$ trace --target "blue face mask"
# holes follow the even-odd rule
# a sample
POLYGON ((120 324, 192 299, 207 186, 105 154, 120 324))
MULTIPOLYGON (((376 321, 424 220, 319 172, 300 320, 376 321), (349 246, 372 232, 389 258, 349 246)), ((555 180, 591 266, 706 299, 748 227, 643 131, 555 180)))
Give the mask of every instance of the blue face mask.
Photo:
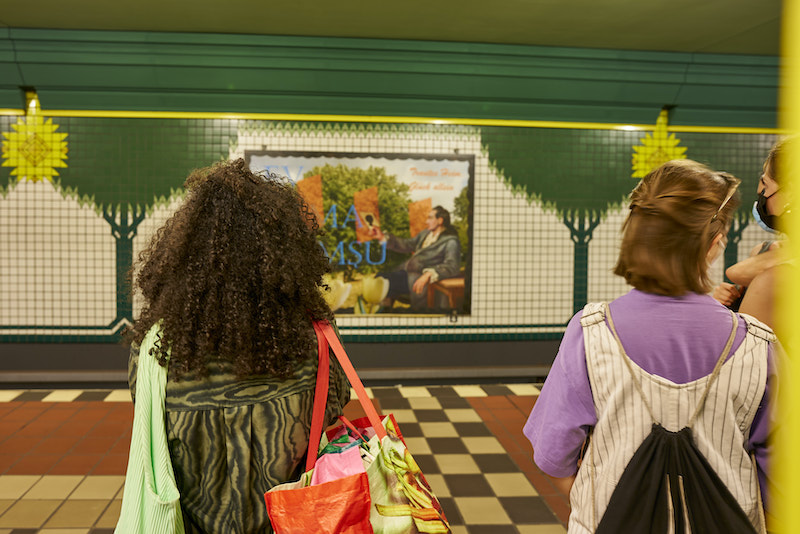
POLYGON ((760 227, 766 231, 770 233, 777 234, 778 230, 775 229, 767 225, 767 224, 762 218, 759 208, 759 201, 754 202, 752 213, 755 220, 760 227))

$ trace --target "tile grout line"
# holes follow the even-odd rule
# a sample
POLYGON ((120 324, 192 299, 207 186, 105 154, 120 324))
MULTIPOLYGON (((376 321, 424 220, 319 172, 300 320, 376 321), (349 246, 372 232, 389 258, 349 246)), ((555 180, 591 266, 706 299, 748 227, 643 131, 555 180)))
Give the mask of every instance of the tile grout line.
MULTIPOLYGON (((64 498, 58 499, 26 499, 30 501, 45 500, 61 500, 60 504, 54 509, 52 513, 45 518, 39 527, 33 527, 38 531, 45 529, 56 529, 73 530, 73 527, 47 527, 47 523, 54 518, 64 505, 70 502, 70 498, 86 480, 90 475, 82 475, 81 480, 64 498)), ((97 524, 113 504, 116 496, 119 490, 117 490, 111 500, 108 501, 89 527, 86 527, 90 533, 94 528, 105 528, 103 527, 98 527, 97 524)), ((73 475, 32 475, 39 477, 36 481, 16 499, 13 500, 15 504, 24 500, 26 495, 31 492, 36 485, 46 476, 75 476, 73 475)), ((14 506, 12 505, 0 515, 0 518, 14 506)), ((23 528, 13 527, 10 530, 10 532, 23 528)), ((92 500, 103 500, 101 499, 89 499, 92 500)), ((98 477, 104 475, 94 475, 98 477)))
MULTIPOLYGON (((66 502, 66 499, 62 499, 59 505, 55 508, 51 514, 47 516, 38 528, 38 530, 44 529, 46 524, 50 521, 66 502)), ((22 501, 25 495, 33 489, 38 482, 42 480, 45 475, 40 475, 39 480, 35 483, 24 493, 15 501, 18 502, 22 501)), ((12 529, 12 531, 16 529, 12 529)))
MULTIPOLYGON (((89 528, 90 534, 93 528, 104 528, 102 527, 98 527, 97 524, 104 516, 106 513, 114 503, 116 495, 118 494, 119 489, 113 496, 112 498, 106 505, 98 516, 89 528)), ((124 481, 123 483, 123 489, 124 487, 124 481)))

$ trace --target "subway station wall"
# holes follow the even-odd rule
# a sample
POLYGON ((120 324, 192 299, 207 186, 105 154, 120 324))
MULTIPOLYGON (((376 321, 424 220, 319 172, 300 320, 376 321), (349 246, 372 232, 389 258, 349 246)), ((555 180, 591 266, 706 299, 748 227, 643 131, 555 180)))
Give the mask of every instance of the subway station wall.
MULTIPOLYGON (((776 58, 711 56, 509 46, 326 39, 17 30, 0 31, 0 120, 4 143, 0 182, 0 353, 0 371, 123 369, 125 352, 116 346, 120 330, 135 317, 141 303, 129 297, 125 278, 138 252, 181 201, 183 180, 191 169, 256 151, 303 153, 412 154, 421 157, 472 156, 472 183, 466 216, 470 222, 469 314, 394 315, 342 313, 336 317, 345 340, 355 347, 361 367, 406 368, 548 364, 568 319, 587 301, 611 300, 628 289, 612 272, 626 209, 625 197, 637 182, 636 170, 666 157, 689 157, 742 178, 743 204, 730 236, 723 264, 733 264, 766 236, 749 217, 762 160, 777 135, 775 127, 776 58), (176 112, 207 112, 395 116, 398 120, 294 118, 177 118, 176 112), (38 123, 22 116, 20 85, 36 87, 45 114, 38 123), (27 157, 49 150, 60 156, 47 160, 38 179, 17 172, 27 157), (474 124, 407 124, 400 117, 467 118, 474 124), (26 134, 38 134, 41 144, 21 150, 8 142, 26 134), (669 131, 655 123, 663 106, 671 107, 669 131), (548 121, 515 126, 480 119, 548 121), (134 118, 114 111, 147 112, 134 118)), ((712 269, 715 280, 722 280, 723 261, 712 269)))

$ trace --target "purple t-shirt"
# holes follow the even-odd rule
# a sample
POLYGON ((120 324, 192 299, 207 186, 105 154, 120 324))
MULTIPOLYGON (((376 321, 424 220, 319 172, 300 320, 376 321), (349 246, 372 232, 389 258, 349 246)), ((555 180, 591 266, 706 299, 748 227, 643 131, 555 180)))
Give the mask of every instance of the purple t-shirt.
MULTIPOLYGON (((679 297, 668 297, 633 290, 610 303, 609 308, 625 351, 636 364, 649 373, 663 377, 675 383, 691 382, 711 373, 730 335, 732 324, 730 311, 710 296, 692 293, 679 297)), ((571 320, 565 332, 559 350, 540 394, 523 430, 533 446, 535 463, 544 473, 559 478, 575 475, 580 450, 588 432, 597 422, 586 362, 582 328, 580 322, 582 312, 578 312, 571 320)), ((767 457, 767 436, 769 429, 767 402, 769 396, 766 391, 753 421, 747 449, 755 452, 763 491, 767 457)), ((741 317, 730 354, 740 346, 746 335, 746 324, 741 317)), ((767 389, 770 383, 773 367, 771 346, 769 347, 767 389)))

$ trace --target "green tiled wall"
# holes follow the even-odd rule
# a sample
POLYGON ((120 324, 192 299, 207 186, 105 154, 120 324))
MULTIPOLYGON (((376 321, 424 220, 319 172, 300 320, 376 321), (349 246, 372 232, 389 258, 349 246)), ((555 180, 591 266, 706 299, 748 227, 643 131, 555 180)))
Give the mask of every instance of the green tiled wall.
MULTIPOLYGON (((280 150, 433 154, 454 153, 475 155, 471 315, 460 317, 365 317, 343 315, 337 320, 346 339, 355 341, 527 340, 559 338, 572 313, 588 300, 611 299, 626 290, 624 283, 610 274, 618 244, 618 230, 625 213, 625 197, 637 182, 631 176, 632 147, 640 143, 646 132, 608 129, 479 127, 475 126, 289 122, 225 119, 136 119, 53 117, 53 122, 68 135, 68 162, 53 182, 9 181, 9 167, 0 168, 0 341, 13 343, 54 342, 109 342, 117 340, 120 328, 136 314, 137 304, 129 299, 124 278, 136 253, 181 201, 181 184, 190 170, 227 157, 241 157, 246 150, 280 150)), ((737 175, 744 181, 742 213, 724 260, 732 264, 766 235, 748 220, 761 163, 776 136, 767 134, 677 133, 688 157, 737 175)), ((9 133, 16 117, 0 116, 0 132, 9 133)), ((721 263, 712 271, 717 280, 723 276, 721 263)))

